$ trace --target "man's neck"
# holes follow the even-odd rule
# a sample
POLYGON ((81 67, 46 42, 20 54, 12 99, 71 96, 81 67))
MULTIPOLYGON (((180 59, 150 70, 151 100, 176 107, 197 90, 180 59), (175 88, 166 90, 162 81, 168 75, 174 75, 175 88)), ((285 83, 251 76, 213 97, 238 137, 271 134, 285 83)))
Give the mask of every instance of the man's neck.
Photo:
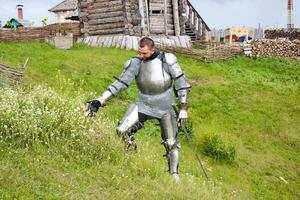
POLYGON ((150 57, 145 60, 146 61, 152 60, 156 58, 157 58, 160 53, 160 52, 156 50, 150 57))

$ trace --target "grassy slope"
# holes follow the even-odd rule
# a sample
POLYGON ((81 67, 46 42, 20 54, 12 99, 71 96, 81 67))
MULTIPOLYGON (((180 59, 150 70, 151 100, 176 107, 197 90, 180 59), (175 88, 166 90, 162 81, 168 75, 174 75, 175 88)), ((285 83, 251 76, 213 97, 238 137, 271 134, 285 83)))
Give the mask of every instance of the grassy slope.
MULTIPOLYGON (((232 164, 221 163, 206 158, 206 166, 209 170, 209 175, 217 186, 203 186, 203 181, 193 156, 184 139, 182 137, 181 172, 183 176, 183 183, 167 189, 168 177, 162 172, 165 166, 164 160, 161 156, 164 149, 160 146, 159 129, 152 124, 138 134, 138 143, 141 151, 137 154, 131 155, 133 164, 128 169, 123 162, 115 165, 108 163, 98 166, 86 167, 70 162, 62 162, 59 156, 50 157, 40 149, 28 152, 11 148, 3 148, 0 160, 0 187, 4 188, 2 192, 3 197, 20 196, 34 197, 63 198, 65 194, 72 198, 87 197, 96 197, 102 194, 112 197, 125 197, 130 198, 134 195, 163 198, 174 192, 173 198, 182 198, 187 195, 190 199, 208 196, 242 199, 299 199, 300 181, 300 156, 299 152, 300 146, 299 127, 300 115, 300 91, 299 87, 300 73, 300 63, 281 59, 269 58, 250 59, 241 57, 231 61, 208 64, 201 63, 179 56, 179 60, 193 87, 190 100, 190 112, 194 130, 194 139, 200 148, 204 135, 218 134, 227 144, 235 144, 237 151, 237 160, 232 164), (140 168, 149 168, 156 173, 140 173, 140 168), (278 177, 283 177, 290 183, 284 184, 278 177), (117 178, 116 180, 109 180, 113 173, 117 178), (156 164, 150 163, 150 159, 158 160, 156 164), (129 174, 131 179, 121 177, 129 174), (142 158, 143 153, 150 157, 142 158), (33 156, 39 161, 35 163, 33 156), (4 186, 9 184, 13 187, 4 186)), ((101 93, 112 80, 112 76, 121 73, 124 61, 135 54, 135 52, 113 49, 96 49, 78 45, 70 51, 58 50, 44 44, 30 43, 2 44, 0 46, 0 55, 7 64, 22 64, 27 56, 31 58, 25 79, 25 84, 37 85, 42 83, 47 84, 57 90, 71 96, 77 95, 74 91, 87 92, 87 99, 92 96, 90 92, 101 93)), ((126 110, 128 105, 136 99, 136 88, 134 84, 130 89, 122 94, 119 99, 114 99, 102 112, 113 121, 120 119, 126 110)))

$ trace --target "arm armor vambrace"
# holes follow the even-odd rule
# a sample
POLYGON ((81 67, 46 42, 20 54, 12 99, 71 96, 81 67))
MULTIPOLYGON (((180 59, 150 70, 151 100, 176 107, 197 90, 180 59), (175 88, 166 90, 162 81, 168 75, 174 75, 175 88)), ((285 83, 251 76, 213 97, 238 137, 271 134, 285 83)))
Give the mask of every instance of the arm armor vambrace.
POLYGON ((101 104, 104 103, 104 106, 106 102, 115 96, 116 96, 122 91, 128 88, 130 84, 137 74, 138 73, 138 69, 140 65, 140 60, 136 58, 132 58, 134 59, 129 60, 125 63, 123 72, 122 73, 116 81, 108 87, 107 91, 105 91, 101 97, 97 98, 99 100, 101 104))
POLYGON ((184 73, 181 69, 181 68, 177 62, 176 56, 172 54, 168 53, 165 54, 166 63, 167 63, 169 67, 169 71, 174 81, 175 91, 177 94, 179 98, 180 103, 182 104, 186 104, 187 102, 188 94, 190 90, 191 86, 190 85, 187 81, 185 77, 184 73))
POLYGON ((100 102, 102 106, 105 106, 107 101, 108 101, 113 98, 113 94, 108 90, 107 90, 102 94, 103 95, 99 97, 96 99, 100 101, 98 102, 100 102))
POLYGON ((174 83, 175 87, 175 90, 178 96, 179 100, 181 104, 186 104, 187 102, 188 94, 191 88, 190 84, 187 82, 185 77, 184 74, 179 77, 175 79, 174 83))

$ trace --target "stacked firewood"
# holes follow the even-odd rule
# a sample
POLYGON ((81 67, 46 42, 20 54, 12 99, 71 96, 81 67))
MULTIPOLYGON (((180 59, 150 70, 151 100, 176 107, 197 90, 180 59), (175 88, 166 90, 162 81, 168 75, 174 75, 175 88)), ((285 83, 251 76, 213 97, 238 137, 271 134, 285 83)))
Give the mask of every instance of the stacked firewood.
POLYGON ((252 54, 258 56, 275 56, 295 58, 296 57, 300 57, 300 40, 295 40, 291 41, 287 39, 277 39, 273 40, 269 39, 266 39, 262 40, 255 40, 252 44, 252 54))
POLYGON ((300 29, 294 29, 290 30, 282 29, 268 29, 266 30, 265 31, 265 38, 268 39, 285 38, 287 38, 291 40, 299 39, 300 41, 300 29))

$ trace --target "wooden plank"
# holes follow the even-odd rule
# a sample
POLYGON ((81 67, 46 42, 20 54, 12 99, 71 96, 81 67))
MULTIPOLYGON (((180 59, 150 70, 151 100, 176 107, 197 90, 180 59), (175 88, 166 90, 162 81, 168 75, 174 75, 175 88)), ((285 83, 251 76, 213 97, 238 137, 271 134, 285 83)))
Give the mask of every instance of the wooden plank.
POLYGON ((88 30, 89 29, 91 31, 102 30, 109 29, 120 28, 124 28, 124 23, 122 22, 119 22, 115 23, 103 24, 97 25, 93 25, 89 26, 88 30))
POLYGON ((100 19, 107 18, 116 17, 120 17, 124 15, 123 11, 110 11, 112 12, 97 13, 88 15, 88 19, 91 20, 100 19))
POLYGON ((146 28, 145 23, 144 8, 143 4, 143 0, 139 0, 139 12, 141 16, 141 26, 142 30, 145 30, 146 28))
POLYGON ((109 0, 111 1, 98 2, 94 3, 89 9, 100 9, 104 8, 113 7, 117 6, 122 5, 122 2, 118 0, 109 0))
POLYGON ((90 14, 103 13, 108 12, 119 11, 123 11, 123 5, 119 5, 117 6, 105 8, 93 9, 88 10, 89 15, 90 14))
POLYGON ((168 27, 167 26, 168 24, 168 20, 167 16, 168 18, 167 13, 167 0, 164 0, 164 26, 165 34, 168 35, 168 27))
POLYGON ((173 8, 173 15, 175 30, 175 36, 179 36, 180 34, 180 29, 179 20, 178 5, 178 0, 172 0, 173 8))
POLYGON ((149 16, 149 12, 148 8, 149 10, 148 5, 148 1, 150 0, 145 0, 146 7, 145 5, 146 9, 146 13, 147 21, 146 19, 147 23, 148 32, 150 35, 150 23, 149 16))
POLYGON ((94 20, 90 20, 88 23, 89 25, 93 25, 104 24, 111 23, 124 22, 124 17, 110 17, 112 18, 98 19, 94 20))
POLYGON ((124 28, 116 28, 114 29, 101 30, 93 31, 89 31, 90 35, 102 35, 117 34, 124 34, 124 28))

